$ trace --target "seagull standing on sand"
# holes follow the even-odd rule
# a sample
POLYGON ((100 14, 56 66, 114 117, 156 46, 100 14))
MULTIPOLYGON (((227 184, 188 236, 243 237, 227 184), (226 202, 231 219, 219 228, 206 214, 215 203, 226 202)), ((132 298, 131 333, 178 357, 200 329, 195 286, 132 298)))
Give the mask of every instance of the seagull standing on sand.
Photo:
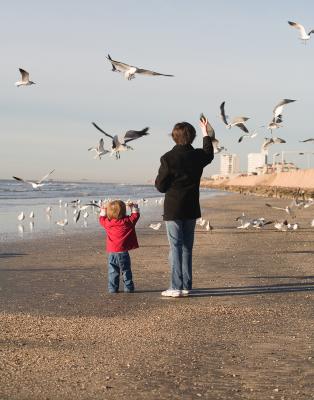
POLYGON ((267 129, 269 129, 271 131, 271 135, 273 129, 277 129, 281 127, 280 123, 282 122, 282 114, 284 106, 289 103, 294 102, 297 100, 285 99, 284 99, 281 101, 274 107, 273 112, 273 117, 270 123, 268 124, 267 129))
POLYGON ((29 80, 29 73, 23 69, 19 68, 19 70, 21 74, 21 80, 16 82, 15 85, 18 87, 23 86, 27 86, 35 84, 35 82, 29 80))
POLYGON ((249 118, 245 117, 236 117, 229 123, 227 119, 227 115, 225 113, 225 101, 221 103, 220 108, 220 113, 222 120, 226 126, 227 129, 229 129, 234 126, 236 126, 246 133, 250 133, 249 132, 247 128, 244 124, 249 118))
POLYGON ((126 144, 131 141, 147 135, 149 134, 148 130, 150 129, 147 127, 140 131, 130 130, 125 133, 122 140, 120 141, 117 135, 113 136, 107 133, 100 128, 96 123, 92 122, 93 126, 102 133, 113 140, 112 141, 111 155, 115 154, 117 160, 118 159, 120 158, 120 152, 123 151, 132 150, 134 149, 130 146, 126 144))
POLYGON ((154 224, 152 223, 148 226, 151 228, 155 230, 159 230, 161 226, 161 223, 154 224))
POLYGON ((66 219, 62 219, 64 220, 60 220, 56 222, 57 225, 63 228, 67 225, 68 225, 68 220, 66 219))
POLYGON ((123 73, 124 77, 128 80, 131 80, 135 78, 135 73, 140 74, 152 76, 160 76, 173 77, 173 75, 168 74, 164 74, 136 67, 137 66, 132 66, 128 64, 114 60, 111 58, 109 54, 108 53, 107 59, 108 59, 112 66, 112 71, 114 72, 118 72, 123 73))
POLYGON ((55 170, 54 168, 52 171, 51 171, 38 181, 28 181, 18 177, 14 176, 12 177, 16 180, 26 183, 30 184, 33 188, 34 189, 41 189, 39 188, 46 184, 42 182, 49 177, 55 170))
POLYGON ((21 212, 18 216, 18 218, 17 216, 18 221, 23 221, 25 219, 25 215, 24 212, 21 212))
POLYGON ((312 30, 307 33, 305 30, 304 26, 298 23, 290 21, 288 21, 288 24, 294 28, 299 30, 299 34, 300 38, 305 45, 310 38, 310 36, 313 32, 314 34, 314 30, 312 30))

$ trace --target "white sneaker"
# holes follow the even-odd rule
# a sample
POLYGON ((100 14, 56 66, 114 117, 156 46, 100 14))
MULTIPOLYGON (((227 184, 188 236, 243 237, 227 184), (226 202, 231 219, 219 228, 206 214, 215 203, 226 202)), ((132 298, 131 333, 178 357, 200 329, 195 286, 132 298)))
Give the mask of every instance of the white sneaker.
POLYGON ((168 297, 182 297, 182 295, 181 290, 173 289, 168 289, 164 291, 160 294, 163 296, 168 297))
POLYGON ((187 289, 185 289, 181 290, 182 297, 183 296, 188 296, 189 295, 191 291, 187 289))

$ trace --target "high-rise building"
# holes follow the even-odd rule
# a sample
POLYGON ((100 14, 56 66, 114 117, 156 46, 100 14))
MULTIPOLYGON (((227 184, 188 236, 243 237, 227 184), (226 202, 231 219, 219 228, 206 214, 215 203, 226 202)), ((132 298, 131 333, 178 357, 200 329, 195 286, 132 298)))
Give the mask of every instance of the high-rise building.
POLYGON ((266 157, 265 153, 249 153, 248 156, 248 173, 256 173, 259 171, 256 169, 263 167, 266 163, 266 157))
POLYGON ((223 175, 229 175, 236 174, 240 172, 240 159, 238 155, 234 154, 222 154, 220 160, 220 174, 223 175))

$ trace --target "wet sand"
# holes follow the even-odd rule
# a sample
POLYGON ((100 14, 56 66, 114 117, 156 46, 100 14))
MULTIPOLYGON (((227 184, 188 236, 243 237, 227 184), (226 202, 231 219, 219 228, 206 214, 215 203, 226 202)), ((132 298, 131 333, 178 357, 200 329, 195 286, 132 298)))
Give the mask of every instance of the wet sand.
MULTIPOLYGON (((314 216, 314 206, 298 212, 296 220, 301 224, 300 230, 293 232, 277 232, 270 225, 263 230, 238 230, 234 219, 244 211, 251 217, 286 218, 281 212, 265 207, 266 198, 233 194, 206 200, 203 204, 203 217, 210 219, 215 231, 208 233, 198 226, 195 239, 193 276, 195 291, 191 297, 176 299, 161 298, 160 292, 168 286, 169 275, 167 262, 168 248, 164 226, 157 232, 142 228, 138 230, 140 249, 132 252, 133 270, 137 293, 107 295, 106 257, 104 250, 104 235, 100 229, 94 233, 70 234, 37 240, 1 243, 0 260, 0 350, 0 399, 192 399, 278 399, 283 400, 314 399, 314 262, 314 228, 310 228, 310 221, 314 216)), ((286 206, 288 200, 270 199, 271 204, 286 206)))

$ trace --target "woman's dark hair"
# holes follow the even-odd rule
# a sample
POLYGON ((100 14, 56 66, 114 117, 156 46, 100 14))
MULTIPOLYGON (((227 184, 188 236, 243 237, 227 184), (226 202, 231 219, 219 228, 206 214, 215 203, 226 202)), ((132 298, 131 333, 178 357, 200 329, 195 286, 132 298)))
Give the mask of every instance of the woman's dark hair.
POLYGON ((190 123, 186 122, 182 122, 175 124, 175 125, 172 131, 172 137, 176 144, 184 145, 189 144, 191 144, 195 138, 196 134, 196 130, 195 129, 190 123))

